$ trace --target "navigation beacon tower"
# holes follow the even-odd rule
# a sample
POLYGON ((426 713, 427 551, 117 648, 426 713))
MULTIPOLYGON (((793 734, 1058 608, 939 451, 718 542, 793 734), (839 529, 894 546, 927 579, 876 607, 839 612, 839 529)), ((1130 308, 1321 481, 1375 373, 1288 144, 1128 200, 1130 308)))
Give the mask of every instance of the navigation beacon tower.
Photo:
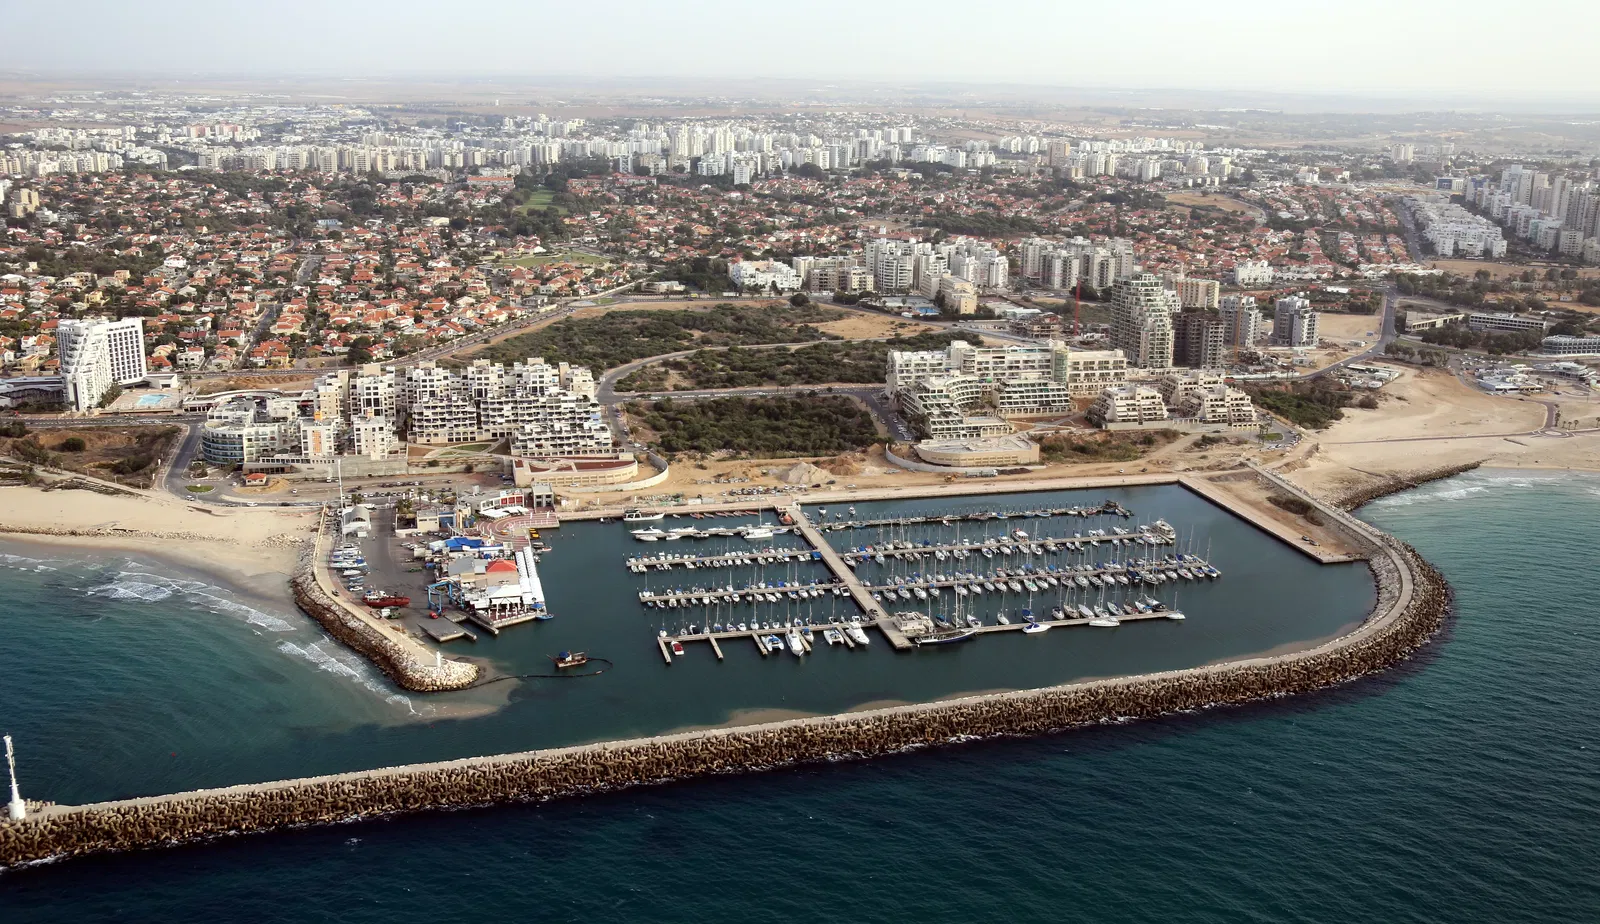
POLYGON ((11 821, 23 821, 26 814, 26 808, 20 794, 15 772, 13 746, 11 737, 7 735, 4 739, 10 782, 10 799, 8 805, 8 816, 11 821))

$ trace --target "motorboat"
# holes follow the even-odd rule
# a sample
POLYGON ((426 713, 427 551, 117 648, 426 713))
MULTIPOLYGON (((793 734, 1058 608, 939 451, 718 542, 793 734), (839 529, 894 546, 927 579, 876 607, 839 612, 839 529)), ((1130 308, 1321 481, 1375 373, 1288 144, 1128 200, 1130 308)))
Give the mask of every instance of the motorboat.
POLYGON ((636 509, 625 510, 622 522, 629 523, 656 522, 665 519, 665 513, 649 513, 636 509))
POLYGON ((1051 627, 1047 624, 1036 622, 1029 622, 1027 626, 1021 631, 1025 634, 1039 634, 1048 630, 1051 627))
POLYGON ((805 650, 799 630, 791 628, 786 635, 787 644, 789 649, 795 656, 799 657, 805 655, 805 650))

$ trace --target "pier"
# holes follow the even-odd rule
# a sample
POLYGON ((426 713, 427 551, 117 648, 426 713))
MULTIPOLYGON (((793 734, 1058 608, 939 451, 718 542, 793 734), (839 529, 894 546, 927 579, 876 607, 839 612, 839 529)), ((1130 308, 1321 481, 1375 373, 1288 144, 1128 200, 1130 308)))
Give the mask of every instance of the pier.
POLYGON ((813 548, 870 622, 878 626, 892 646, 898 649, 907 647, 911 644, 897 631, 892 633, 883 628, 888 625, 888 614, 879 603, 856 577, 854 572, 811 523, 797 503, 789 509, 788 514, 792 519, 794 526, 813 548))
POLYGON ((826 521, 819 528, 826 530, 867 529, 925 524, 953 525, 958 522, 981 522, 1061 516, 1085 518, 1093 516, 1107 515, 1128 518, 1134 515, 1132 511, 1116 502, 1109 500, 1096 507, 1041 508, 1001 512, 959 513, 892 517, 858 520, 826 521))
MULTIPOLYGON (((707 642, 719 660, 724 659, 719 642, 731 639, 750 638, 763 658, 771 654, 762 640, 770 635, 784 638, 791 629, 800 630, 810 629, 815 640, 829 629, 840 631, 843 646, 850 650, 859 646, 843 630, 852 625, 862 628, 877 628, 897 650, 923 647, 917 643, 918 636, 906 634, 891 615, 877 623, 857 622, 812 622, 783 625, 772 623, 767 628, 723 629, 719 631, 703 631, 658 638, 658 643, 670 664, 672 660, 667 647, 673 641, 686 644, 707 642)), ((1046 616, 1031 621, 1021 620, 1005 624, 985 624, 977 626, 958 626, 949 631, 971 632, 976 635, 1021 631, 1034 624, 1052 628, 1089 627, 1094 619, 1074 615, 1063 619, 1052 619, 1046 616)), ((1185 618, 1181 612, 1168 610, 1116 615, 1117 623, 1157 620, 1177 621, 1185 618)), ((802 645, 807 656, 814 651, 815 641, 807 642, 802 635, 802 645)))

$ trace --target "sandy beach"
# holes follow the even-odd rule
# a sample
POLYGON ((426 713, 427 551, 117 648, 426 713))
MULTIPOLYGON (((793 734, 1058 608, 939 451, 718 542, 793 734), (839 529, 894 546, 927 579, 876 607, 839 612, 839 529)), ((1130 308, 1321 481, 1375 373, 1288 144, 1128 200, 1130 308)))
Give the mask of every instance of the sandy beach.
POLYGON ((278 599, 288 599, 287 581, 315 523, 315 508, 213 508, 183 503, 177 499, 147 492, 107 495, 78 490, 44 491, 30 486, 0 487, 0 531, 31 542, 154 553, 171 558, 191 568, 219 574, 262 595, 278 599))
POLYGON ((1559 392, 1525 397, 1492 396, 1466 384, 1449 372, 1404 367, 1402 377, 1381 391, 1379 409, 1345 408, 1344 419, 1315 434, 1285 459, 1281 469, 1296 482, 1325 497, 1337 499, 1387 477, 1477 462, 1487 467, 1584 471, 1600 471, 1600 405, 1593 397, 1559 392), (1548 405, 1560 412, 1558 429, 1545 430, 1548 405))

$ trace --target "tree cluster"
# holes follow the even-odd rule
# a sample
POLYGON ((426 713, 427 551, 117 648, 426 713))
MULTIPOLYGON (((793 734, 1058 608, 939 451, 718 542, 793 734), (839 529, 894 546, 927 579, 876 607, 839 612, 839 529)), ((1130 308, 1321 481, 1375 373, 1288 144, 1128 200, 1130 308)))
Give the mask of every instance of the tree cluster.
POLYGON ((708 454, 730 451, 739 455, 767 457, 831 455, 867 447, 880 441, 870 414, 849 398, 814 395, 724 399, 694 402, 657 401, 629 403, 627 413, 656 434, 655 445, 661 452, 672 454, 688 452, 708 454))
POLYGON ((676 374, 685 389, 842 384, 882 384, 890 350, 940 350, 962 335, 939 332, 881 341, 844 343, 826 342, 795 349, 755 349, 701 350, 685 358, 668 361, 632 374, 619 382, 619 388, 634 391, 655 390, 664 387, 667 372, 676 374))
POLYGON ((507 363, 538 355, 550 362, 567 362, 603 370, 641 359, 701 346, 729 346, 822 340, 831 338, 813 325, 843 317, 837 310, 781 303, 773 305, 719 305, 709 310, 618 311, 594 318, 569 318, 530 333, 513 337, 478 352, 475 357, 507 363))

